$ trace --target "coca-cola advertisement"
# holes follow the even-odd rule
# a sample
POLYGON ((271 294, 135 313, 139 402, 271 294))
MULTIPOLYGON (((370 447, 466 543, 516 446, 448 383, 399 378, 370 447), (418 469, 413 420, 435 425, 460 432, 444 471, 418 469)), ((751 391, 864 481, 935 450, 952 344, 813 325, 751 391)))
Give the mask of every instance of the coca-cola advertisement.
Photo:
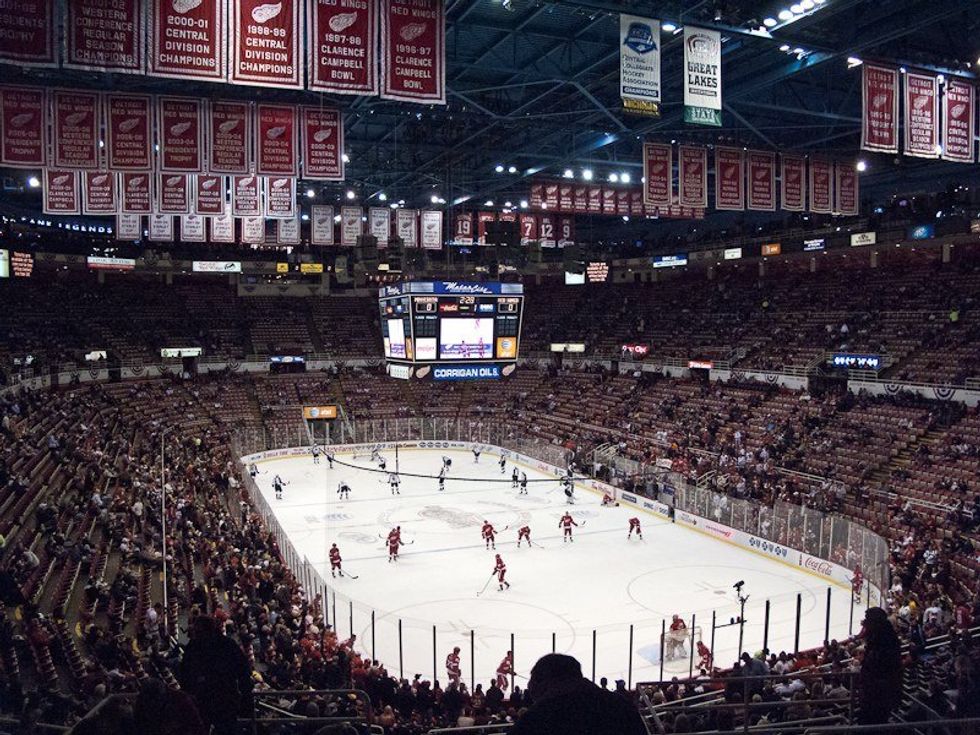
POLYGON ((229 81, 233 84, 240 84, 270 87, 297 88, 303 85, 300 51, 300 34, 301 0, 232 0, 229 37, 231 62, 229 81))
POLYGON ((173 174, 161 174, 158 181, 156 213, 167 214, 190 214, 190 192, 188 179, 187 175, 173 174))
POLYGON ((257 150, 256 154, 257 174, 262 175, 294 177, 298 175, 298 147, 297 112, 296 107, 259 104, 256 108, 257 126, 257 150))
POLYGON ((681 207, 707 207, 707 150, 699 146, 689 146, 681 145, 678 150, 679 168, 679 175, 678 202, 681 207))
POLYGON ((71 0, 65 3, 64 25, 65 45, 64 66, 70 68, 121 73, 142 74, 144 69, 144 15, 141 0, 71 0))
POLYGON ((890 153, 898 153, 898 111, 899 99, 898 81, 899 75, 898 70, 865 63, 863 67, 863 110, 861 147, 866 150, 890 153))
POLYGON ((195 177, 194 194, 194 213, 208 216, 221 215, 225 213, 225 177, 220 175, 202 174, 195 177))
POLYGON ((939 97, 938 79, 933 75, 908 72, 905 76, 905 104, 904 141, 905 155, 922 158, 938 158, 939 97))
POLYGON ((344 177, 344 164, 343 160, 344 134, 341 113, 337 109, 304 107, 302 111, 302 144, 304 177, 312 180, 342 181, 344 177))
POLYGON ((378 0, 313 0, 309 6, 307 43, 308 51, 308 85, 310 89, 340 94, 375 95, 378 91, 377 44, 378 0))
POLYGON ((288 177, 266 177, 265 182, 265 213, 268 218, 293 218, 296 214, 296 192, 295 179, 288 177))
POLYGON ((148 73, 155 76, 216 81, 223 81, 227 74, 227 46, 226 42, 227 10, 227 0, 147 0, 149 4, 150 22, 150 44, 148 58, 148 73))
POLYGON ((972 164, 975 160, 975 144, 974 140, 975 120, 975 89, 972 84, 951 79, 947 81, 944 98, 943 135, 944 146, 942 156, 943 160, 972 164))
POLYGON ((206 218, 196 214, 189 214, 180 217, 180 224, 181 240, 188 242, 206 242, 205 225, 206 218))
POLYGON ((53 127, 53 165, 58 168, 87 169, 95 169, 100 167, 99 131, 101 115, 101 96, 95 93, 55 90, 52 95, 53 127))
POLYGON ((145 95, 108 94, 105 98, 107 138, 108 164, 109 169, 121 171, 149 171, 152 165, 151 108, 152 97, 145 95))
POLYGON ((79 172, 54 169, 44 169, 44 193, 43 210, 45 214, 64 215, 76 215, 81 214, 81 200, 79 186, 79 172))
POLYGON ((3 42, 0 46, 0 62, 14 64, 24 67, 56 67, 58 62, 56 53, 55 36, 55 0, 9 0, 0 3, 0 38, 3 42))
POLYGON ((790 154, 785 154, 780 155, 781 165, 781 195, 782 209, 788 211, 804 211, 806 204, 806 161, 804 155, 790 154))
POLYGON ((253 217, 262 215, 260 179, 254 175, 238 176, 232 178, 232 214, 236 217, 253 217))
POLYGON ((210 141, 208 170, 212 173, 241 174, 249 173, 252 160, 251 156, 252 132, 252 109, 250 103, 239 102, 215 101, 210 104, 210 141))
POLYGON ((445 10, 443 0, 381 0, 382 38, 381 97, 401 101, 445 104, 445 10))
POLYGON ((116 174, 108 172, 92 171, 87 171, 82 173, 83 181, 83 214, 92 215, 101 215, 114 214, 118 211, 116 197, 116 174))
POLYGON ((854 165, 846 162, 837 162, 835 166, 836 170, 836 184, 835 189, 837 200, 836 212, 842 215, 857 215, 859 211, 859 177, 854 165))
POLYGON ((147 173, 120 173, 119 190, 120 212, 128 214, 151 214, 153 210, 153 201, 151 180, 151 175, 147 173))
POLYGON ((673 149, 670 144, 644 143, 643 152, 644 175, 646 182, 644 189, 644 202, 647 206, 666 207, 670 206, 673 193, 672 179, 673 149))
POLYGON ((47 125, 47 108, 44 90, 24 87, 2 87, 0 91, 0 164, 15 168, 34 168, 43 166, 47 163, 45 140, 45 133, 47 125))
POLYGON ((775 153, 763 151, 751 151, 747 152, 748 170, 748 209, 760 211, 774 211, 776 207, 775 153))
POLYGON ((204 102, 200 99, 161 97, 157 99, 158 111, 159 166, 161 171, 195 173, 199 172, 203 169, 204 157, 204 102))
POLYGON ((743 210, 745 203, 744 170, 743 150, 737 148, 715 147, 715 208, 719 210, 743 210))
POLYGON ((833 204, 832 167, 831 162, 825 159, 811 158, 809 174, 810 211, 816 213, 831 213, 833 204))

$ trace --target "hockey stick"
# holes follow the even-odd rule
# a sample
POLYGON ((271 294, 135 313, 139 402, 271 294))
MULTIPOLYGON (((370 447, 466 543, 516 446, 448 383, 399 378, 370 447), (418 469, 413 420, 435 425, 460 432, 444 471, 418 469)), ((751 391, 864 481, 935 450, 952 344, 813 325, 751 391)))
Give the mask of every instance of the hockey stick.
POLYGON ((355 580, 359 579, 359 575, 355 575, 350 573, 351 572, 348 572, 341 575, 355 580))
POLYGON ((492 572, 490 576, 482 589, 478 592, 476 596, 479 597, 484 593, 496 574, 496 572, 492 572))

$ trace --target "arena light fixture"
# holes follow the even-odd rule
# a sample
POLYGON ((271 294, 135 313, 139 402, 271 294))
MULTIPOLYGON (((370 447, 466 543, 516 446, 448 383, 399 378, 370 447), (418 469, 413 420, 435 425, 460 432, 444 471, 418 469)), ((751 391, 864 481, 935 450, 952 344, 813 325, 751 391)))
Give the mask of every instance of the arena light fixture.
POLYGON ((378 197, 379 201, 383 201, 381 202, 387 201, 388 198, 386 193, 382 192, 381 191, 378 195, 378 197))
POLYGON ((574 173, 572 169, 568 168, 566 168, 563 173, 563 178, 570 179, 574 178, 574 173))
POLYGON ((430 196, 430 202, 433 204, 437 204, 439 199, 438 195, 434 194, 430 196))
POLYGON ((790 51, 790 47, 788 44, 784 44, 779 47, 780 51, 784 52, 788 52, 790 51))
POLYGON ((591 169, 586 168, 582 170, 582 176, 583 180, 587 181, 591 181, 593 178, 593 173, 591 169))
POLYGON ((528 207, 528 201, 526 200, 521 200, 519 205, 521 209, 527 209, 528 207))
POLYGON ((619 181, 619 175, 616 173, 610 173, 608 176, 608 181, 612 183, 618 183, 619 181))
POLYGON ((804 11, 814 10, 815 5, 814 0, 801 0, 800 5, 804 11))
POLYGON ((310 188, 306 190, 306 197, 309 199, 314 199, 316 195, 314 189, 310 188))
POLYGON ((348 154, 344 153, 342 156, 342 160, 345 164, 350 162, 350 158, 348 154))
POLYGON ((791 5, 790 10, 794 15, 801 15, 804 11, 800 3, 795 4, 791 5))
POLYGON ((864 160, 859 160, 856 165, 856 170, 859 172, 863 172, 867 170, 867 162, 864 160))
POLYGON ((860 58, 851 56, 853 57, 848 57, 847 62, 847 66, 849 69, 854 68, 860 66, 864 63, 860 58))
POLYGON ((37 176, 31 176, 28 180, 28 184, 30 188, 39 188, 41 184, 37 176))
POLYGON ((677 25, 673 23, 668 21, 663 23, 661 27, 664 32, 673 32, 677 30, 677 25))
POLYGON ((631 177, 628 172, 621 173, 619 178, 621 183, 627 184, 631 183, 631 177))
POLYGON ((793 19, 793 13, 787 9, 782 9, 778 14, 779 20, 785 21, 789 21, 793 19))
POLYGON ((777 25, 777 19, 770 17, 768 17, 763 20, 763 25, 767 28, 771 28, 777 25))
POLYGON ((309 221, 309 215, 305 213, 304 212, 301 216, 301 220, 305 222, 305 221, 309 221))
POLYGON ((504 166, 501 164, 497 164, 495 167, 495 171, 498 173, 502 173, 504 170, 504 166))
POLYGON ((341 220, 341 216, 340 214, 336 214, 334 217, 334 221, 335 223, 339 223, 341 220))
POLYGON ((485 201, 484 206, 489 207, 493 207, 494 203, 492 199, 487 199, 489 200, 485 201))
POLYGON ((508 173, 513 174, 517 173, 517 169, 515 166, 511 165, 508 168, 508 173))
POLYGON ((346 193, 346 197, 349 201, 355 199, 356 195, 354 191, 349 189, 346 193))
POLYGON ((504 203, 504 207, 507 208, 512 208, 513 206, 511 201, 507 201, 504 203))
POLYGON ((389 205, 391 209, 397 209, 399 208, 399 204, 397 202, 393 202, 389 205))

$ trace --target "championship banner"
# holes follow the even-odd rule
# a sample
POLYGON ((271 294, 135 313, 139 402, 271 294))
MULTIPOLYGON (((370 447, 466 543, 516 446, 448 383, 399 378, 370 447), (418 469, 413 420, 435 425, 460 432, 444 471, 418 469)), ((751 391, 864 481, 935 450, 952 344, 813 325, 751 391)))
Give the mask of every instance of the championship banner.
POLYGON ((975 127, 975 87, 971 84, 951 79, 946 82, 944 101, 943 130, 943 160, 958 162, 973 163, 975 159, 974 131, 975 127))
POLYGON ((443 213, 440 211, 428 210, 422 210, 420 215, 421 225, 421 243, 423 248, 428 249, 442 249, 443 239, 442 231, 443 221, 443 213))
POLYGON ((780 155, 781 167, 781 208, 786 211, 804 211, 806 207, 806 161, 804 155, 788 154, 784 153, 780 155))
POLYGON ((381 0, 381 60, 381 98, 401 101, 445 104, 445 9, 443 0, 381 0))
POLYGON ((86 171, 81 173, 83 182, 82 190, 83 196, 83 202, 82 213, 88 215, 110 215, 118 212, 116 197, 116 174, 108 172, 86 171))
POLYGON ((55 47, 55 0, 11 0, 0 4, 0 38, 3 42, 0 46, 0 63, 9 63, 24 67, 57 67, 58 63, 55 47))
POLYGON ((265 181, 265 216, 273 219, 292 218, 296 216, 296 180, 289 177, 267 177, 265 181))
POLYGON ((296 107, 258 104, 256 110, 258 144, 256 152, 256 171, 259 175, 280 176, 298 176, 297 113, 296 107))
POLYGON ((573 192, 573 210, 574 212, 583 214, 588 212, 588 187, 584 186, 576 185, 573 192))
POLYGON ((248 217, 243 218, 242 223, 241 234, 242 242, 250 244, 263 244, 265 241, 265 221, 264 217, 258 216, 248 217))
POLYGON ((775 153, 771 152, 750 150, 747 154, 748 188, 748 209, 759 211, 774 211, 776 207, 776 168, 775 153))
POLYGON ((532 241, 536 241, 538 237, 537 217, 532 214, 521 214, 519 220, 519 224, 521 241, 521 245, 527 245, 532 241))
POLYGON ((156 214, 149 215, 148 236, 150 241, 172 242, 174 239, 174 219, 172 215, 156 214))
POLYGON ((645 213, 643 198, 643 189, 630 189, 630 216, 644 217, 645 213))
POLYGON ((191 242, 206 242, 205 221, 205 217, 195 214, 180 216, 180 233, 182 241, 191 242))
POLYGON ((64 25, 65 53, 63 67, 95 71, 109 71, 119 73, 142 74, 144 70, 145 33, 142 0, 70 0, 65 3, 64 25))
POLYGON ((344 164, 343 160, 344 136, 342 117, 339 110, 303 107, 301 113, 302 154, 304 178, 316 180, 339 181, 344 180, 344 164))
POLYGON ((482 246, 487 245, 486 236, 486 227, 488 223, 492 223, 496 221, 496 215, 492 212, 479 212, 477 216, 478 227, 477 234, 478 243, 482 246))
POLYGON ((859 181, 857 172, 853 164, 837 162, 835 166, 835 185, 836 201, 835 212, 841 215, 858 215, 860 206, 859 195, 859 181))
POLYGON ((115 239, 118 241, 136 241, 142 239, 142 217, 137 214, 127 214, 121 213, 116 215, 115 239))
POLYGON ((680 145, 678 149, 678 204, 682 207, 707 207, 707 151, 704 147, 680 145))
POLYGON ((411 209, 398 209, 396 212, 396 234, 402 241, 404 247, 414 248, 418 247, 418 211, 411 209))
POLYGON ((232 215, 236 217, 254 217, 262 215, 260 180, 256 175, 232 177, 232 215))
POLYGON ((316 245, 335 245, 334 230, 334 207, 329 205, 313 205, 311 216, 311 244, 316 245))
POLYGON ((300 38, 301 0, 232 0, 229 37, 231 69, 229 75, 229 83, 269 87, 299 88, 303 86, 300 38))
POLYGON ((76 215, 81 214, 81 200, 79 186, 79 173, 75 171, 68 171, 53 169, 44 169, 44 193, 43 210, 44 214, 63 215, 76 215))
POLYGON ((204 111, 204 101, 200 99, 186 98, 157 97, 158 118, 159 168, 162 172, 197 173, 203 170, 205 154, 204 137, 205 130, 204 111))
POLYGON ((213 101, 210 105, 210 131, 208 169, 210 173, 243 174, 249 173, 251 167, 252 121, 252 111, 250 103, 213 101))
POLYGON ((939 90, 937 76, 909 72, 905 74, 904 99, 904 154, 908 156, 934 159, 939 158, 938 145, 939 111, 939 90))
POLYGON ((52 94, 52 110, 53 164, 56 168, 89 169, 96 169, 100 167, 99 133, 101 124, 100 94, 95 93, 54 90, 52 94))
POLYGON ((689 26, 685 26, 683 31, 684 39, 684 63, 685 69, 684 92, 684 122, 718 127, 722 125, 721 112, 722 108, 721 51, 721 37, 719 32, 689 26))
POLYGON ((543 214, 539 216, 538 227, 538 240, 542 248, 553 248, 556 244, 556 224, 557 216, 550 214, 543 214))
POLYGON ((672 178, 673 156, 673 149, 671 144, 648 143, 643 144, 643 160, 645 183, 643 194, 644 204, 648 206, 665 207, 670 206, 673 194, 672 178))
POLYGON ((151 214, 153 210, 153 201, 151 183, 151 175, 147 173, 119 173, 119 190, 120 212, 134 215, 151 214))
POLYGON ((532 209, 539 209, 542 207, 544 194, 544 185, 541 183, 532 183, 530 188, 529 205, 532 209))
POLYGON ((815 158, 811 158, 809 172, 809 210, 814 213, 831 213, 833 204, 832 179, 832 165, 828 160, 815 158))
POLYGON ((590 186, 587 191, 587 212, 591 214, 598 214, 602 213, 602 205, 603 201, 602 196, 603 191, 601 187, 597 186, 590 186))
POLYGON ((377 208, 373 207, 369 209, 369 234, 376 238, 378 248, 386 248, 390 240, 391 226, 390 209, 385 207, 377 208))
POLYGON ((223 81, 227 74, 227 0, 147 0, 149 4, 150 22, 150 40, 148 58, 148 74, 157 76, 212 81, 223 81))
POLYGON ((622 216, 628 216, 630 213, 630 190, 624 189, 619 189, 616 194, 616 214, 622 216))
POLYGON ((563 247, 574 245, 575 241, 574 232, 574 217, 564 216, 559 219, 558 246, 563 247))
POLYGON ((610 187, 603 187, 601 196, 602 198, 601 212, 605 215, 615 215, 617 210, 616 190, 610 187))
POLYGON ((544 186, 544 190, 542 207, 552 210, 557 210, 559 205, 558 184, 546 183, 544 186))
POLYGON ((161 174, 158 179, 156 213, 163 214, 189 214, 191 210, 190 205, 190 189, 188 176, 180 174, 161 174))
POLYGON ((341 246, 351 247, 356 245, 357 239, 362 233, 362 224, 363 212, 361 207, 345 206, 341 208, 341 246))
POLYGON ((573 189, 574 187, 570 184, 560 184, 558 191, 558 210, 564 212, 570 212, 574 211, 573 189))
POLYGON ((195 177, 194 188, 194 197, 193 212, 200 215, 211 216, 224 215, 226 206, 225 183, 224 175, 199 174, 195 177))
POLYGON ((899 94, 898 86, 899 70, 864 63, 863 68, 862 95, 862 125, 861 148, 865 150, 897 154, 899 146, 898 129, 899 94))
POLYGON ((363 0, 359 2, 339 3, 334 0, 312 0, 309 5, 307 24, 307 72, 309 89, 339 94, 376 95, 378 91, 377 45, 378 0, 363 0))
POLYGON ((150 171, 152 166, 152 156, 151 97, 146 95, 107 94, 105 98, 108 169, 120 171, 150 171))
POLYGON ((472 213, 457 213, 455 219, 454 242, 462 244, 472 244, 473 240, 473 217, 472 213))
POLYGON ((284 245, 299 245, 301 241, 300 220, 298 216, 293 216, 295 217, 277 220, 276 240, 277 244, 284 245))
POLYGON ((715 206, 716 210, 740 211, 745 208, 744 162, 743 151, 737 148, 715 147, 715 206))
POLYGON ((660 32, 660 21, 631 15, 620 14, 620 93, 624 111, 659 118, 662 99, 660 50, 659 46, 660 32))
POLYGON ((35 168, 45 166, 47 162, 45 139, 47 127, 47 107, 44 89, 20 87, 2 87, 0 91, 0 164, 16 168, 35 168))
POLYGON ((235 220, 233 216, 229 214, 224 215, 208 217, 210 229, 210 241, 216 243, 235 243, 235 220))

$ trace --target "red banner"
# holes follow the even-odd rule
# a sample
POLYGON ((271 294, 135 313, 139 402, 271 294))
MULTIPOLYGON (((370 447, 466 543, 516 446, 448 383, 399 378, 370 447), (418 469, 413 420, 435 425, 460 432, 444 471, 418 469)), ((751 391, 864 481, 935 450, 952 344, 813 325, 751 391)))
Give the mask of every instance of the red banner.
POLYGON ((947 81, 944 100, 944 127, 943 138, 944 146, 942 156, 944 160, 958 162, 973 163, 975 159, 974 131, 975 127, 975 87, 971 84, 951 79, 947 81))
POLYGON ((190 192, 188 176, 177 174, 163 174, 158 177, 157 201, 156 212, 162 214, 190 214, 190 192))
POLYGON ((539 231, 538 236, 541 247, 555 247, 556 243, 556 224, 557 216, 550 214, 542 214, 539 218, 538 227, 539 231))
POLYGON ((488 223, 496 222, 496 215, 492 212, 479 212, 477 216, 478 226, 478 241, 480 245, 486 245, 486 227, 488 223))
POLYGON ((781 165, 781 197, 782 209, 788 211, 804 211, 806 204, 806 161, 804 155, 789 154, 785 153, 780 155, 781 165))
POLYGON ((237 176, 233 178, 232 189, 232 214, 236 217, 253 217, 262 215, 260 188, 260 179, 252 174, 247 176, 237 176))
POLYGON ((227 45, 226 41, 227 5, 226 0, 148 0, 150 16, 150 42, 148 60, 148 73, 152 75, 185 79, 198 79, 223 82, 227 74, 227 45))
POLYGON ((744 163, 743 151, 737 148, 719 147, 715 147, 715 206, 716 210, 741 211, 745 208, 744 163))
POLYGON ((558 210, 564 212, 570 212, 574 211, 574 207, 573 186, 570 184, 559 184, 558 199, 558 210))
POLYGON ((58 62, 55 47, 55 0, 11 0, 0 4, 0 62, 11 63, 24 67, 33 66, 56 67, 58 62))
POLYGON ((23 87, 0 87, 0 164, 16 168, 34 168, 44 166, 47 162, 45 140, 47 124, 47 107, 44 89, 23 87))
POLYGON ((65 51, 64 66, 70 68, 121 73, 142 74, 144 69, 144 16, 141 0, 71 0, 65 3, 66 8, 64 17, 65 51))
POLYGON ((588 189, 587 211, 591 214, 601 214, 603 211, 603 191, 602 187, 596 186, 590 186, 588 189))
POLYGON ((899 107, 898 70, 865 63, 863 67, 863 107, 861 147, 866 150, 890 153, 898 153, 898 111, 899 107))
POLYGON ((810 211, 816 213, 831 213, 833 204, 832 179, 832 164, 825 159, 811 158, 809 172, 809 195, 810 211))
POLYGON ((563 216, 559 220, 558 247, 565 247, 574 244, 575 240, 574 227, 574 217, 563 216))
POLYGON ((75 171, 70 171, 51 169, 44 169, 44 195, 43 210, 44 214, 67 215, 77 215, 81 213, 81 199, 79 191, 79 173, 75 171))
POLYGON ((632 189, 630 192, 630 216, 644 217, 645 213, 645 209, 643 201, 643 191, 640 189, 632 189))
POLYGON ((92 215, 103 215, 114 214, 118 211, 116 197, 116 175, 108 172, 88 171, 82 173, 83 181, 83 214, 92 215))
POLYGON ((344 147, 344 135, 342 117, 339 110, 304 107, 301 113, 303 122, 301 127, 304 177, 315 180, 342 181, 344 177, 343 151, 344 147))
POLYGON ((748 177, 748 210, 774 211, 776 207, 776 170, 775 153, 762 151, 749 151, 747 155, 748 177))
POLYGON ((209 163, 208 170, 212 173, 246 174, 250 171, 251 159, 250 153, 252 141, 252 112, 250 104, 245 102, 227 102, 213 101, 210 107, 210 130, 209 163))
POLYGON ((193 210, 195 214, 212 216, 223 215, 225 211, 225 180, 223 175, 202 174, 195 177, 193 210))
POLYGON ((533 209, 539 209, 542 207, 544 194, 544 185, 540 183, 532 183, 530 190, 530 207, 533 209))
POLYGON ((521 214, 519 221, 521 244, 526 246, 529 242, 537 240, 537 235, 538 229, 536 216, 532 214, 521 214))
POLYGON ((258 104, 256 108, 258 145, 256 153, 256 170, 259 175, 286 176, 298 176, 297 113, 296 107, 258 104))
POLYGON ((836 203, 835 212, 842 215, 858 215, 860 204, 859 197, 859 181, 857 172, 853 164, 839 162, 835 164, 835 183, 836 203))
POLYGON ((296 180, 290 177, 265 178, 265 215, 270 218, 293 218, 296 214, 296 180))
POLYGON ((443 0, 381 0, 382 39, 381 97, 394 100, 445 104, 445 9, 443 0))
POLYGON ((935 76, 910 72, 905 75, 905 88, 904 151, 905 155, 922 158, 938 158, 939 98, 938 80, 935 76))
POLYGON ((679 168, 678 181, 678 204, 683 207, 707 207, 707 150, 699 146, 690 146, 680 145, 678 151, 679 168))
POLYGON ((335 0, 313 0, 308 7, 310 15, 307 21, 308 79, 310 89, 340 94, 376 95, 378 91, 377 44, 378 0, 362 0, 340 3, 335 0))
POLYGON ((273 87, 297 88, 303 85, 300 51, 300 32, 301 0, 232 0, 231 7, 230 30, 229 35, 231 66, 229 83, 273 87))
POLYGON ((587 187, 577 185, 574 187, 573 198, 573 211, 577 213, 587 213, 588 209, 588 198, 587 187))
POLYGON ((630 213, 630 190, 623 189, 621 190, 617 190, 616 197, 616 214, 622 216, 628 216, 630 213))
POLYGON ((162 97, 157 97, 158 114, 159 169, 164 172, 185 172, 196 173, 203 170, 204 156, 204 103, 202 99, 162 97))
POLYGON ((617 207, 616 190, 610 187, 604 187, 602 190, 602 214, 607 215, 615 215, 617 211, 617 207))
POLYGON ((52 93, 53 103, 53 165, 58 168, 87 169, 95 169, 100 167, 99 133, 101 122, 100 107, 101 97, 97 93, 75 92, 57 90, 52 93))
POLYGON ((120 211, 125 214, 151 214, 153 210, 153 201, 151 185, 151 176, 147 173, 120 173, 119 191, 120 211))
POLYGON ((151 122, 151 96, 109 94, 105 96, 108 161, 108 167, 113 170, 124 171, 150 171, 152 164, 151 122))
POLYGON ((455 219, 454 242, 465 244, 472 244, 474 235, 473 220, 473 213, 458 213, 455 219))
POLYGON ((557 210, 559 205, 558 184, 546 183, 544 186, 544 199, 542 207, 552 210, 557 210))
POLYGON ((665 207, 670 206, 673 193, 672 179, 673 153, 672 146, 668 144, 644 143, 643 150, 644 175, 646 183, 644 187, 644 202, 646 206, 665 207))

